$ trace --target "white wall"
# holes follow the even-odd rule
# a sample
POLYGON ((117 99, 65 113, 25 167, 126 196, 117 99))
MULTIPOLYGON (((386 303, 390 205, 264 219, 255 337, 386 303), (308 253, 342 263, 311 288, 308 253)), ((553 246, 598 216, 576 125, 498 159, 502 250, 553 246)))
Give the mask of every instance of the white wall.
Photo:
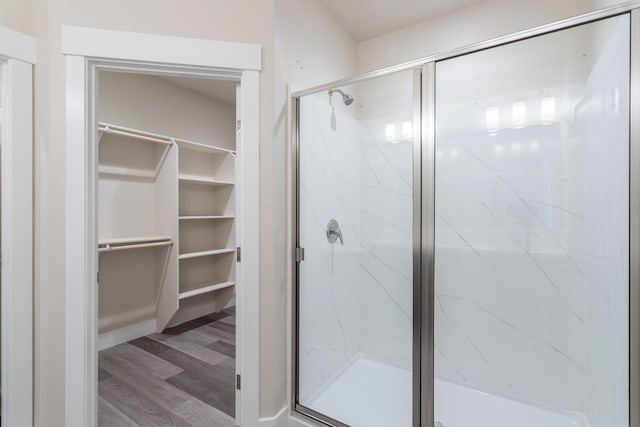
POLYGON ((623 0, 592 0, 592 5, 594 10, 605 8, 611 6, 613 6, 624 3, 626 2, 623 0))
POLYGON ((280 71, 279 75, 285 77, 283 83, 289 85, 292 91, 298 90, 315 85, 350 76, 356 74, 356 42, 349 32, 334 18, 318 0, 276 0, 276 29, 275 33, 276 65, 280 71))
POLYGON ((0 25, 31 35, 33 34, 34 10, 33 6, 34 2, 33 0, 3 0, 0 4, 0 25))
MULTIPOLYGON (((255 43, 263 45, 263 70, 261 74, 261 130, 260 137, 261 163, 262 219, 267 225, 279 221, 268 208, 276 191, 271 179, 275 167, 272 161, 273 2, 269 0, 193 0, 188 5, 178 0, 144 0, 133 2, 122 0, 104 2, 96 0, 35 0, 34 9, 35 17, 34 28, 39 56, 35 76, 35 188, 35 355, 36 423, 40 426, 64 426, 64 395, 59 391, 64 389, 64 313, 65 289, 64 252, 60 250, 64 241, 65 150, 64 124, 65 98, 64 65, 60 42, 62 24, 210 39, 255 43)), ((285 394, 284 381, 273 382, 267 377, 261 379, 262 416, 271 416, 279 410, 285 394)), ((261 251, 268 267, 272 252, 283 258, 286 249, 282 238, 275 238, 276 230, 263 228, 265 235, 261 236, 261 251)), ((261 359, 277 379, 285 375, 285 363, 278 348, 262 346, 261 359)), ((267 321, 261 331, 261 342, 280 342, 285 332, 267 321)), ((261 272, 261 291, 265 294, 276 293, 274 273, 266 267, 261 272)), ((264 307, 263 313, 284 311, 283 306, 264 307)))
POLYGON ((101 100, 109 100, 100 104, 98 112, 100 121, 200 143, 235 150, 235 105, 230 105, 207 96, 179 86, 158 77, 123 73, 104 72, 99 75, 101 100))
POLYGON ((365 41, 358 45, 358 72, 361 73, 401 63, 456 48, 523 30, 590 11, 593 7, 589 1, 581 0, 566 0, 562 1, 546 0, 535 1, 523 0, 488 0, 476 5, 406 28, 365 41))

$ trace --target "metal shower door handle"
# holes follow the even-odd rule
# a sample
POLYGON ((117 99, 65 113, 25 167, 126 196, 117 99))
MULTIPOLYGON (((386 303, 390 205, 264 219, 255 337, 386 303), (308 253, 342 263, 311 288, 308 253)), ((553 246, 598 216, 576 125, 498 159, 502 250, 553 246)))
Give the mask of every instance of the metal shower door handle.
POLYGON ((341 244, 344 245, 342 233, 338 223, 335 219, 331 219, 328 223, 326 229, 326 233, 327 239, 329 243, 333 243, 339 238, 341 244))

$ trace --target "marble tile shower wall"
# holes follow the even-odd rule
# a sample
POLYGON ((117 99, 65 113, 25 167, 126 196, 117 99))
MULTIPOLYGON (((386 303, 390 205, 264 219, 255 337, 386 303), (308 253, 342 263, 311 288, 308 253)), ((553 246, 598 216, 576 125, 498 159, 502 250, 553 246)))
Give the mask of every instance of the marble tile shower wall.
POLYGON ((337 104, 332 116, 326 92, 317 95, 302 97, 301 104, 300 130, 302 137, 300 156, 300 225, 301 241, 305 249, 305 261, 301 263, 299 296, 300 302, 300 401, 304 403, 313 399, 359 352, 361 343, 360 246, 360 123, 342 106, 337 104), (336 219, 342 231, 345 245, 339 243, 329 244, 326 237, 325 229, 330 219, 336 219))
MULTIPOLYGON (((404 369, 411 369, 412 343, 412 297, 413 293, 412 272, 412 224, 413 214, 412 139, 388 135, 384 128, 391 123, 396 130, 411 119, 410 110, 404 115, 385 114, 383 118, 363 120, 361 142, 362 151, 361 162, 361 207, 360 211, 361 235, 362 352, 404 369)), ((407 105, 411 105, 411 92, 404 96, 395 95, 407 105)))
POLYGON ((436 377, 514 398, 579 412, 587 416, 591 427, 626 425, 626 335, 627 298, 628 126, 628 27, 622 24, 602 51, 586 83, 547 90, 556 94, 562 120, 548 125, 502 130, 492 137, 482 132, 460 132, 457 122, 477 116, 482 124, 484 111, 477 103, 443 107, 439 110, 436 162, 436 377))
MULTIPOLYGON (((407 369, 411 368, 412 334, 412 150, 410 138, 385 138, 385 126, 389 123, 401 124, 411 118, 409 114, 366 120, 361 117, 374 107, 379 109, 385 100, 364 100, 364 96, 351 107, 336 105, 333 117, 325 94, 302 98, 301 104, 301 195, 300 199, 301 239, 305 248, 305 261, 301 264, 300 311, 300 397, 303 402, 310 401, 360 353, 407 369), (333 217, 340 223, 345 245, 328 243, 325 234, 326 223, 333 217)), ((411 106, 411 95, 403 92, 406 105, 411 106)))
MULTIPOLYGON (((442 121, 439 129, 437 148, 440 154, 436 164, 436 288, 435 305, 436 335, 436 374, 438 378, 505 395, 527 398, 565 408, 583 408, 583 350, 585 342, 583 291, 584 282, 578 262, 566 251, 578 236, 570 235, 572 230, 578 230, 583 212, 580 202, 562 196, 581 194, 583 181, 577 170, 562 170, 569 157, 576 154, 576 150, 561 142, 569 133, 574 140, 578 137, 567 124, 556 124, 543 128, 516 131, 518 140, 525 141, 524 154, 517 156, 511 152, 508 131, 491 139, 473 134, 458 135, 442 121), (528 147, 535 140, 540 146, 539 151, 529 152, 528 147), (507 146, 507 151, 500 154, 494 146, 507 146)), ((458 107, 442 113, 451 118, 466 116, 458 107)))

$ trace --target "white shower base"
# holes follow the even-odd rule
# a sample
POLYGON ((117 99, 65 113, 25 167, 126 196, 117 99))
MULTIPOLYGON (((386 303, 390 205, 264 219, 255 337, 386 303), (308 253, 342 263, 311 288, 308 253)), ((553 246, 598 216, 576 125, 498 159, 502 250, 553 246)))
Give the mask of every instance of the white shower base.
MULTIPOLYGON (((411 372, 403 369, 385 364, 360 355, 351 362, 348 367, 314 398, 305 405, 316 411, 341 421, 353 427, 411 427, 411 372)), ((435 386, 436 396, 436 418, 446 427, 587 427, 582 416, 568 411, 559 412, 530 405, 500 397, 444 381, 436 380, 435 386)))

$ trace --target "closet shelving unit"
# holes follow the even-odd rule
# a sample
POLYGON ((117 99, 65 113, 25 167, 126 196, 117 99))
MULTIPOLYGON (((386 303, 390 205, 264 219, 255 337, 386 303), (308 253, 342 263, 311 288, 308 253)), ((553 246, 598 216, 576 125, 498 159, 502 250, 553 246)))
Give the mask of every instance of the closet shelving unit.
MULTIPOLYGON (((140 180, 148 182, 155 182, 164 167, 170 151, 175 144, 174 140, 170 137, 103 122, 99 122, 98 126, 99 136, 99 162, 98 171, 101 177, 108 176, 120 185, 126 185, 128 180, 140 180)), ((98 253, 122 250, 172 246, 174 241, 173 236, 152 234, 146 235, 130 235, 117 228, 125 222, 116 223, 112 220, 112 227, 108 227, 107 235, 116 237, 100 237, 98 244, 98 253)), ((108 206, 101 206, 103 211, 108 206)))
MULTIPOLYGON (((235 151, 107 123, 99 124, 100 225, 98 251, 100 255, 101 308, 103 292, 106 300, 117 301, 129 311, 138 313, 136 320, 148 328, 151 321, 155 331, 219 310, 232 297, 235 285, 235 151), (132 299, 138 298, 137 306, 127 300, 127 295, 115 295, 115 291, 132 293, 132 299), (152 275, 141 283, 142 274, 152 275), (133 249, 163 249, 152 252, 133 249), (118 251, 133 250, 119 256, 118 251), (142 287, 148 293, 141 298, 142 287), (129 280, 126 276, 128 271, 133 277, 129 280)), ((108 334, 120 330, 131 330, 134 315, 113 314, 113 303, 107 302, 101 330, 108 334)), ((111 345, 123 339, 109 338, 111 345)), ((151 332, 140 329, 138 335, 151 332)), ((131 339, 131 335, 123 334, 124 339, 131 339)))
POLYGON ((98 250, 100 257, 100 330, 110 345, 166 328, 222 309, 233 295, 235 286, 235 217, 235 151, 102 122, 98 126, 100 132, 99 155, 99 214, 100 224, 98 250))
POLYGON ((179 180, 180 276, 180 292, 179 297, 181 305, 197 305, 216 297, 216 293, 224 289, 232 289, 235 285, 235 201, 235 152, 226 149, 184 140, 176 139, 176 143, 179 148, 179 180))
POLYGON ((99 348, 103 348, 163 329, 178 309, 178 292, 177 287, 178 269, 177 246, 178 240, 177 211, 177 150, 175 141, 170 137, 114 124, 98 122, 99 140, 98 172, 99 178, 98 204, 99 234, 97 251, 99 255, 99 348))
POLYGON ((231 104, 178 83, 153 76, 138 76, 110 70, 101 74, 95 128, 98 154, 94 172, 98 175, 96 209, 98 224, 96 255, 98 262, 98 347, 102 349, 175 326, 196 318, 221 311, 233 300, 238 280, 236 253, 236 233, 241 224, 235 202, 238 186, 234 151, 238 134, 234 129, 238 112, 231 104))

